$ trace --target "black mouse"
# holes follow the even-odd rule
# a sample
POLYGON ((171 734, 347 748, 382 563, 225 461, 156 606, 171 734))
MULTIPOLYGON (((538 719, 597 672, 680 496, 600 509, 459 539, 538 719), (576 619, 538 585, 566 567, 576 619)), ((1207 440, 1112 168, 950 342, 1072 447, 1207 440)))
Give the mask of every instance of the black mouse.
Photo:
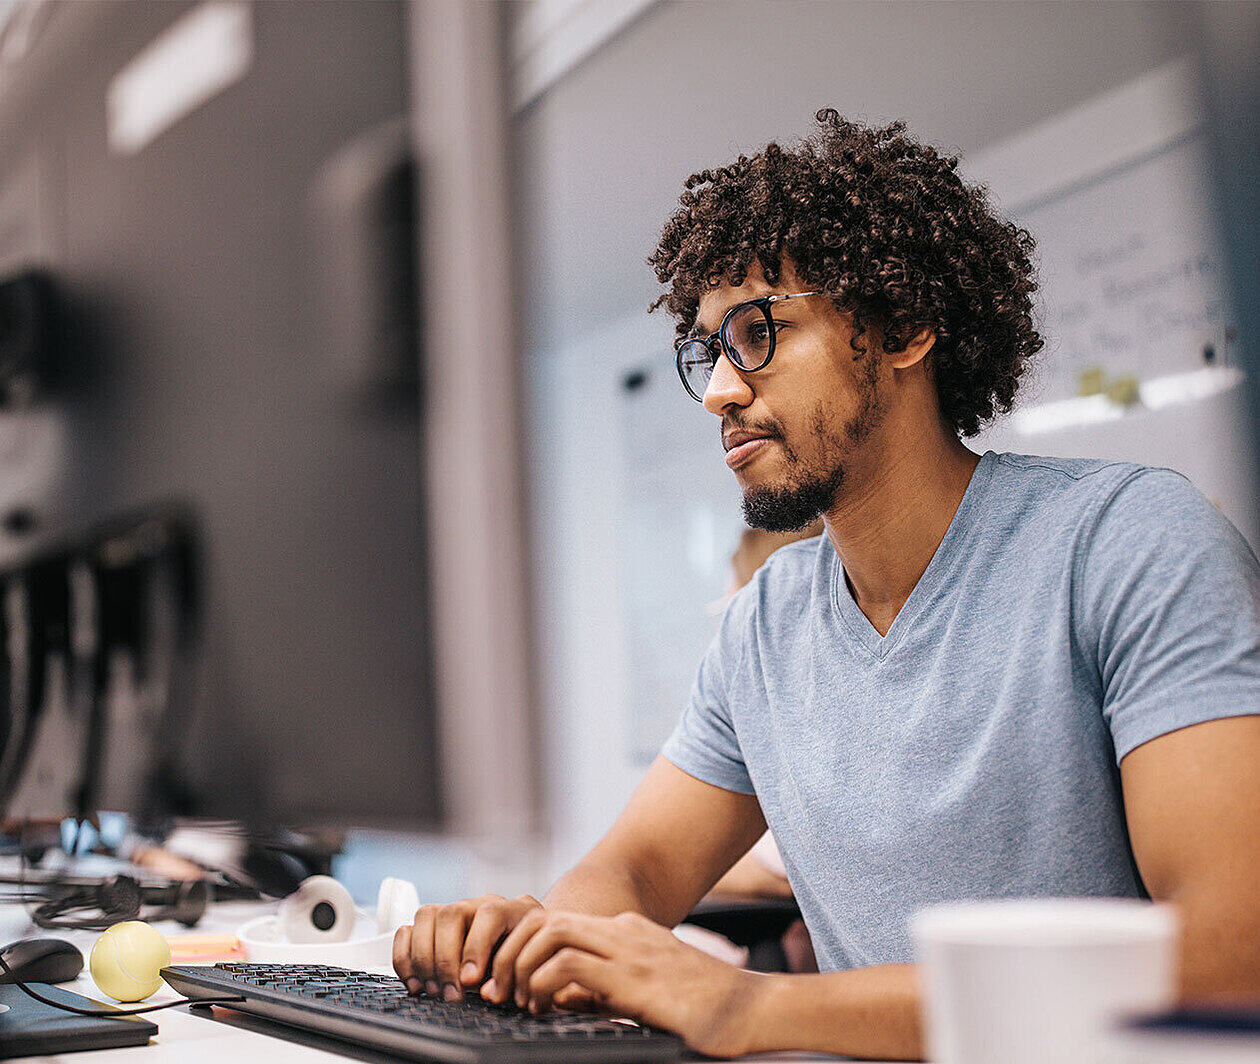
POLYGON ((14 942, 0 951, 0 956, 9 970, 0 969, 0 984, 11 984, 16 982, 62 983, 75 979, 84 967, 83 955, 77 947, 64 940, 53 938, 33 938, 14 942))

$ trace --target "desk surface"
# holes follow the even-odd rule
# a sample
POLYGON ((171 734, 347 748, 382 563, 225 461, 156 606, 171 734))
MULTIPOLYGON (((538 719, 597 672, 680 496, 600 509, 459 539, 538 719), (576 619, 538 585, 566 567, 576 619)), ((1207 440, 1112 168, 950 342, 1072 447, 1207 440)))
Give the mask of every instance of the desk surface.
MULTIPOLYGON (((159 1028, 159 1036, 147 1046, 25 1058, 39 1064, 251 1064, 341 1064, 347 1061, 361 1061, 373 1064, 398 1064, 398 1058, 276 1025, 224 1008, 194 1012, 183 1006, 147 1015, 159 1028)), ((269 910, 267 903, 229 903, 213 907, 196 931, 208 933, 233 932, 244 921, 269 910)), ((0 944, 44 933, 33 927, 20 905, 0 905, 0 944)), ((770 1056, 741 1058, 743 1064, 773 1061, 820 1061, 841 1059, 807 1054, 775 1054, 770 1056)), ((67 990, 105 1001, 86 970, 75 983, 63 984, 67 990)), ((65 932, 55 935, 72 941, 86 953, 97 935, 86 932, 65 932)), ((178 995, 165 986, 145 1004, 178 999, 178 995)), ((170 934, 180 929, 174 923, 157 925, 170 934)))

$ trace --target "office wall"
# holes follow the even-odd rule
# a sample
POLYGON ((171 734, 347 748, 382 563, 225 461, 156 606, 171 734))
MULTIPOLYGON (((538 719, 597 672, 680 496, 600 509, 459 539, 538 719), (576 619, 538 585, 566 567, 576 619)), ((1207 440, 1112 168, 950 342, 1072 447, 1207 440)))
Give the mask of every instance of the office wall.
MULTIPOLYGON (((696 2, 654 6, 517 116, 515 136, 524 208, 521 236, 530 460, 546 757, 547 800, 553 834, 552 873, 564 867, 593 841, 617 813, 643 768, 643 728, 682 707, 635 705, 644 690, 627 655, 627 606, 636 591, 625 580, 626 501, 645 487, 627 457, 665 447, 697 440, 693 463, 675 462, 679 475, 695 477, 681 494, 721 505, 731 487, 708 416, 671 383, 670 321, 644 312, 658 287, 644 263, 688 173, 776 140, 809 133, 813 111, 825 105, 877 123, 904 117, 917 136, 964 153, 976 153, 1174 59, 1185 52, 1190 12, 1177 4, 696 2), (646 370, 663 406, 649 418, 628 414, 626 377, 646 370)), ((685 553, 707 534, 711 556, 732 547, 738 514, 698 531, 684 522, 665 528, 639 561, 685 553)))
POLYGON ((1021 386, 1016 410, 973 440, 974 447, 1079 457, 1098 456, 1177 469, 1213 500, 1256 548, 1260 548, 1260 504, 1248 441, 1248 389, 1255 386, 1243 373, 1239 308, 1229 301, 1224 244, 1214 204, 1207 122, 1199 91, 1203 70, 1194 62, 1179 58, 1008 139, 967 156, 966 171, 987 184, 1004 212, 1038 236, 1038 312, 1046 346, 1021 386))

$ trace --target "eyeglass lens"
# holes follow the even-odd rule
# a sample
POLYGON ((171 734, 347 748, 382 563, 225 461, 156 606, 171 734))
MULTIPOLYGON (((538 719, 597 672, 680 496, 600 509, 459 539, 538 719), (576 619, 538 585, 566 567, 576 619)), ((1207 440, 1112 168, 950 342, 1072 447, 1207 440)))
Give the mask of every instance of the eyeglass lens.
MULTIPOLYGON (((773 324, 768 307, 751 304, 744 304, 735 308, 723 322, 720 335, 723 351, 738 368, 747 372, 759 370, 770 360, 774 347, 773 324)), ((706 341, 693 338, 680 346, 677 358, 678 371, 686 389, 695 399, 702 400, 714 370, 714 357, 706 341)))
POLYGON ((713 371, 714 364, 705 341, 696 339, 688 341, 680 346, 677 357, 677 366, 685 388, 693 398, 702 401, 713 371))
POLYGON ((724 321, 722 327, 722 338, 725 351, 735 365, 746 371, 755 371, 765 365, 771 354, 773 327, 768 307, 751 304, 745 304, 735 308, 724 321))

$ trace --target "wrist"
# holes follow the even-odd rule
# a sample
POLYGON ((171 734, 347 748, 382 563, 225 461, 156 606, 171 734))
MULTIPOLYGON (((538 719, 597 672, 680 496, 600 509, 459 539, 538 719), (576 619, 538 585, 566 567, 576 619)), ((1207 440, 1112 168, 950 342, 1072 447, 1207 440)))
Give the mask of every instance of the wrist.
POLYGON ((788 1014, 786 1010, 792 998, 791 989, 787 984, 792 977, 788 975, 751 972, 744 972, 747 982, 743 1006, 740 1011, 739 1032, 737 1040, 740 1047, 736 1056, 793 1048, 786 1044, 780 1026, 788 1014))

